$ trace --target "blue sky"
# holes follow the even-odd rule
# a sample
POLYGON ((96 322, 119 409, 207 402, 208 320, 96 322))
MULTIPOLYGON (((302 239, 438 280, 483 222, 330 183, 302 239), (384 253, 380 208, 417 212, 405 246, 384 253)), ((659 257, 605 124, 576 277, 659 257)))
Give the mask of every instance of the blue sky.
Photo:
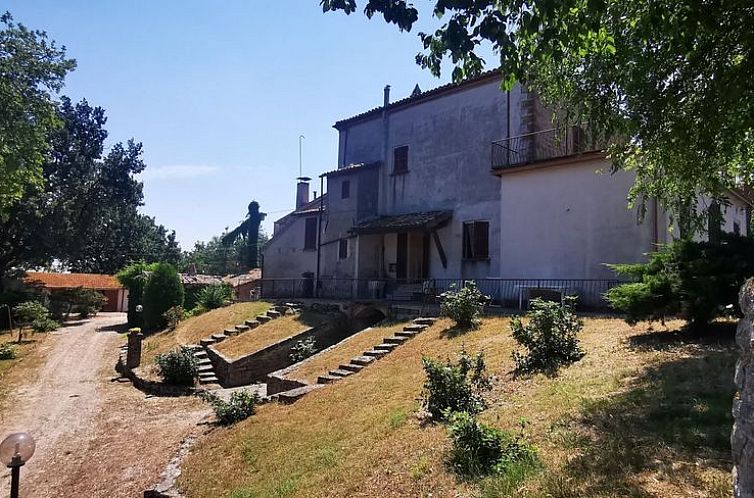
POLYGON ((206 240, 243 219, 248 203, 255 198, 269 215, 264 226, 271 233, 272 221, 292 209, 298 166, 298 136, 304 135, 304 174, 313 177, 337 166, 337 135, 332 123, 381 104, 384 84, 392 85, 392 99, 407 97, 417 82, 425 90, 449 81, 449 68, 439 81, 416 65, 413 57, 422 48, 416 32, 403 33, 380 19, 369 20, 362 14, 322 13, 318 0, 241 0, 213 1, 141 0, 125 2, 80 0, 6 0, 0 9, 10 11, 18 22, 46 31, 78 61, 78 68, 69 76, 63 93, 77 100, 83 98, 107 110, 110 145, 133 138, 143 143, 147 168, 144 178, 146 199, 143 211, 177 232, 182 248, 190 250, 195 240, 206 240))

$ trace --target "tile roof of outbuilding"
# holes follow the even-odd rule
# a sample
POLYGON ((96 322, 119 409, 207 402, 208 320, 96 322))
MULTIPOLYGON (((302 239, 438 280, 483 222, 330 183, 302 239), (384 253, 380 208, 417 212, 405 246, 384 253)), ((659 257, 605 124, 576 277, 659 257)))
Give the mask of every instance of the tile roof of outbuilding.
POLYGON ((103 274, 76 273, 27 272, 24 279, 28 284, 41 286, 50 289, 60 289, 83 288, 99 290, 120 289, 123 287, 115 276, 103 274))

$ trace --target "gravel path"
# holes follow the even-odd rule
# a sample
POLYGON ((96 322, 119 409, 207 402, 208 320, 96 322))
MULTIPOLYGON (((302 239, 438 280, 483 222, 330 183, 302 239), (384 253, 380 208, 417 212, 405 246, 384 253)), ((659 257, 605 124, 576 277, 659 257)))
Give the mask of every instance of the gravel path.
MULTIPOLYGON (((93 319, 55 331, 34 354, 43 355, 42 365, 34 379, 28 383, 20 382, 11 394, 0 418, 0 438, 8 433, 23 430, 31 433, 37 443, 36 454, 22 470, 21 495, 35 498, 73 496, 102 497, 137 497, 155 482, 186 436, 200 432, 198 424, 208 412, 207 407, 196 399, 178 398, 158 398, 146 396, 128 384, 113 381, 118 349, 125 339, 114 330, 125 323, 125 313, 104 313, 93 319)), ((7 469, 3 469, 0 481, 0 497, 8 493, 9 482, 7 469)))

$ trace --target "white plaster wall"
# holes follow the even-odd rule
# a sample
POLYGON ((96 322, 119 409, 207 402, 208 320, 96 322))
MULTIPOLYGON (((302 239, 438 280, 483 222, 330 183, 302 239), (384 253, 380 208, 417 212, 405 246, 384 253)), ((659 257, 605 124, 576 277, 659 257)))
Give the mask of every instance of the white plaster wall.
POLYGON ((263 250, 263 277, 268 279, 279 278, 300 278, 304 272, 316 273, 316 266, 317 250, 304 250, 305 224, 306 216, 296 216, 294 220, 270 240, 263 250))
POLYGON ((621 172, 611 175, 607 160, 596 160, 508 173, 501 176, 501 278, 614 278, 614 274, 603 263, 645 262, 645 254, 653 249, 655 238, 650 212, 643 224, 638 223, 636 211, 628 208, 626 198, 635 176, 631 173, 621 172))

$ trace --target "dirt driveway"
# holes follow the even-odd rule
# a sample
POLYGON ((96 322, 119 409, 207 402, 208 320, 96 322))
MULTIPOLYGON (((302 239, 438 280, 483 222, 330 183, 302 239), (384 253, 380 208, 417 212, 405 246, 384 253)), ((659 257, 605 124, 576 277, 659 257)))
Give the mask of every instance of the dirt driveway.
MULTIPOLYGON (((91 320, 65 327, 51 334, 33 354, 42 356, 40 368, 31 380, 10 378, 16 385, 0 415, 0 437, 18 430, 30 432, 37 442, 36 454, 22 470, 21 497, 137 497, 154 484, 187 435, 199 433, 202 428, 197 425, 208 413, 206 405, 195 399, 179 398, 159 398, 146 396, 128 384, 112 381, 116 375, 113 367, 124 338, 115 331, 125 322, 125 313, 104 313, 91 320)), ((9 486, 9 473, 3 468, 0 480, 0 496, 7 495, 9 486)))

